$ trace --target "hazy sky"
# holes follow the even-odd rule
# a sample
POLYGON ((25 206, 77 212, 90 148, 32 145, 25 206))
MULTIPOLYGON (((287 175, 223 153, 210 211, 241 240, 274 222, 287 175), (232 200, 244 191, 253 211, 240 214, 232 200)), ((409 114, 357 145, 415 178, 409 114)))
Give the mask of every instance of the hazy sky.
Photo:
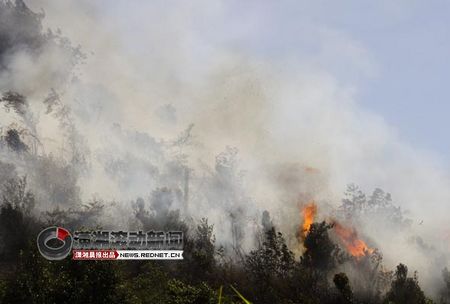
MULTIPOLYGON (((450 72, 450 41, 449 36, 450 22, 448 16, 450 2, 446 1, 410 1, 219 1, 203 6, 199 0, 191 8, 199 18, 195 20, 189 20, 189 24, 195 28, 200 39, 222 47, 244 49, 256 56, 263 56, 281 64, 287 59, 320 66, 343 84, 355 89, 358 102, 365 108, 378 114, 390 125, 397 129, 401 138, 416 148, 429 150, 441 157, 448 163, 450 148, 447 132, 450 128, 449 111, 449 91, 446 85, 450 72), (215 14, 215 9, 221 13, 215 14)), ((150 9, 134 10, 134 17, 131 21, 124 12, 145 3, 119 1, 116 6, 99 5, 115 18, 122 29, 127 30, 138 28, 141 21, 135 11, 142 11, 142 18, 157 6, 162 10, 170 10, 171 3, 163 1, 152 2, 150 9)))
POLYGON ((450 9, 450 1, 306 1, 300 4, 296 1, 274 1, 268 5, 248 5, 235 17, 253 20, 260 14, 259 30, 248 36, 249 41, 255 48, 271 56, 294 55, 298 52, 317 52, 321 54, 319 59, 328 71, 332 71, 336 78, 351 85, 357 84, 358 101, 361 105, 379 114, 392 126, 398 128, 400 136, 417 148, 429 149, 439 154, 449 161, 450 143, 448 139, 450 103, 447 83, 450 75, 450 22, 448 16, 450 9), (323 41, 303 35, 310 25, 315 30, 323 31, 323 41))
MULTIPOLYGON (((431 152, 448 164, 450 148, 447 132, 450 128, 450 121, 447 117, 450 107, 448 99, 450 94, 446 84, 450 71, 450 41, 449 36, 450 22, 448 16, 450 2, 438 0, 434 1, 401 0, 396 1, 239 1, 172 1, 115 1, 113 6, 109 1, 83 1, 86 15, 100 13, 108 26, 128 37, 132 52, 149 52, 138 48, 147 45, 141 43, 148 30, 142 24, 151 25, 164 36, 169 37, 178 31, 183 38, 183 27, 189 27, 189 36, 181 45, 188 47, 185 51, 199 65, 208 52, 214 53, 214 49, 234 49, 246 52, 253 58, 260 56, 282 66, 294 61, 323 70, 339 81, 342 86, 347 86, 355 91, 357 102, 364 108, 378 115, 397 131, 400 138, 414 148, 431 152), (157 22, 165 17, 172 18, 174 22, 167 21, 157 22), (95 7, 95 13, 90 11, 88 7, 95 7), (173 24, 173 28, 167 28, 167 24, 173 24)), ((34 3, 36 8, 48 6, 42 0, 42 5, 34 3)), ((49 12, 52 18, 59 12, 49 12)), ((69 12, 60 13, 64 16, 71 16, 69 12)), ((53 1, 52 6, 57 8, 59 4, 53 1)))
MULTIPOLYGON (((269 9, 273 14, 266 25, 271 33, 271 44, 290 51, 289 42, 302 44, 296 33, 301 25, 298 18, 307 18, 311 22, 348 39, 363 50, 365 58, 372 66, 373 71, 359 71, 351 76, 362 80, 358 87, 359 95, 358 101, 364 106, 382 115, 388 123, 399 129, 399 134, 407 141, 420 148, 428 148, 444 156, 447 162, 450 149, 450 143, 448 139, 450 102, 447 82, 450 77, 450 39, 448 13, 450 9, 450 2, 445 1, 314 1, 314 5, 294 5, 294 1, 287 5, 274 5, 269 9)), ((338 79, 346 79, 348 75, 345 64, 339 65, 339 53, 328 63, 338 79)), ((259 37, 257 42, 263 44, 268 37, 259 37)), ((345 61, 353 59, 344 57, 345 61)))
POLYGON ((449 91, 447 84, 450 74, 450 39, 448 14, 450 7, 450 1, 376 1, 377 5, 368 5, 368 1, 352 1, 345 5, 334 3, 333 8, 328 4, 318 5, 311 9, 311 16, 318 22, 348 35, 369 52, 377 69, 377 75, 366 80, 361 88, 359 101, 365 106, 379 113, 392 125, 398 128, 400 135, 415 146, 427 148, 436 151, 448 159, 450 148, 448 133, 450 126, 448 115, 450 110, 449 91), (327 11, 330 13, 320 14, 327 11))

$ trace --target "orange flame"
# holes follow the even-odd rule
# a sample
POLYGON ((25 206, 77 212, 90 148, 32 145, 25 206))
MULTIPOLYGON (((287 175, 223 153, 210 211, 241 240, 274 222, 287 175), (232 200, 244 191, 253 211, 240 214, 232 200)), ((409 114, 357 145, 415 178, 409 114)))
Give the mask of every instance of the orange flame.
POLYGON ((368 247, 366 243, 363 240, 359 239, 356 230, 352 228, 345 227, 337 222, 334 222, 334 230, 341 240, 350 254, 358 259, 368 254, 372 254, 374 251, 374 249, 368 247))
POLYGON ((317 207, 313 201, 302 208, 303 220, 301 235, 302 235, 304 239, 309 232, 311 226, 314 221, 317 211, 317 207))

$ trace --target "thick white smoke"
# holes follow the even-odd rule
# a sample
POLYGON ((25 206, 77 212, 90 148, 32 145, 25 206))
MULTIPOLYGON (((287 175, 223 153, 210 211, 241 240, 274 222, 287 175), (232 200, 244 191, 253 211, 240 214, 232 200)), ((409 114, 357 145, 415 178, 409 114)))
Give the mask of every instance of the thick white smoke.
MULTIPOLYGON (((450 192, 448 172, 430 154, 403 143, 399 134, 380 117, 361 108, 357 99, 358 81, 341 81, 322 62, 331 60, 329 48, 338 50, 336 57, 357 74, 371 73, 373 65, 365 49, 347 37, 305 24, 306 29, 299 33, 318 50, 315 54, 300 53, 290 57, 262 54, 241 42, 256 32, 261 21, 255 13, 249 20, 239 19, 239 4, 220 1, 158 2, 29 1, 28 5, 35 11, 45 10, 44 26, 54 29, 60 28, 73 44, 79 44, 87 56, 84 63, 76 68, 74 79, 64 79, 72 66, 69 55, 56 48, 49 47, 34 61, 19 51, 10 58, 11 74, 1 74, 0 81, 2 88, 16 89, 35 101, 31 106, 39 119, 37 132, 42 139, 42 151, 63 155, 64 135, 55 118, 45 115, 45 106, 39 103, 52 88, 64 93, 61 98, 70 108, 74 126, 82 139, 79 144, 87 156, 88 169, 77 181, 83 199, 89 199, 94 195, 126 205, 139 196, 146 197, 157 187, 183 188, 184 173, 170 163, 186 154, 183 165, 192 168, 189 207, 183 212, 195 218, 208 217, 215 225, 218 242, 231 243, 232 217, 246 230, 246 249, 251 246, 253 222, 266 208, 286 235, 294 235, 299 221, 299 204, 312 199, 318 202, 324 219, 329 209, 339 204, 347 183, 355 182, 367 191, 379 187, 392 194, 393 200, 413 219, 412 228, 405 232, 388 231, 372 223, 360 228, 383 252, 387 266, 391 267, 402 262, 419 271, 420 277, 431 285, 447 262, 450 230, 448 222, 450 192), (191 144, 159 151, 178 136, 193 123, 191 144), (217 174, 216 155, 231 159, 225 173, 217 174), (422 251, 410 236, 421 236, 432 249, 422 251), (438 266, 433 264, 438 257, 444 257, 438 266)), ((175 199, 173 203, 182 206, 181 199, 175 199)))

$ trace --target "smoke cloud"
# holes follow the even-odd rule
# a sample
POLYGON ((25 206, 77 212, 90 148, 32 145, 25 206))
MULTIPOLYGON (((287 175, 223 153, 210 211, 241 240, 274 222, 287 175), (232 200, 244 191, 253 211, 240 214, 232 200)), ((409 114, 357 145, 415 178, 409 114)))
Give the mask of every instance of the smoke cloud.
POLYGON ((33 176, 30 182, 41 203, 36 207, 45 210, 61 206, 73 206, 96 197, 115 203, 116 208, 103 214, 105 223, 127 226, 139 224, 122 215, 144 202, 139 197, 157 201, 153 208, 179 209, 183 215, 196 219, 207 217, 214 225, 218 243, 228 245, 241 244, 243 251, 252 248, 255 226, 261 222, 262 211, 268 210, 274 223, 292 240, 292 246, 297 246, 295 234, 300 223, 300 206, 314 200, 318 206, 319 219, 327 219, 340 204, 347 184, 355 182, 367 193, 378 187, 390 193, 393 200, 412 222, 407 228, 395 232, 382 222, 368 219, 356 224, 361 234, 383 253, 385 266, 391 267, 402 262, 417 270, 425 287, 431 290, 443 267, 448 266, 450 229, 448 222, 450 191, 450 180, 444 165, 431 154, 404 143, 400 135, 379 116, 364 109, 358 103, 358 81, 353 76, 376 74, 376 64, 365 48, 345 35, 306 21, 300 35, 318 51, 313 54, 301 51, 295 56, 263 53, 245 41, 257 33, 267 12, 243 13, 237 3, 220 1, 194 1, 169 4, 165 1, 148 2, 70 1, 26 1, 33 12, 42 12, 44 27, 53 30, 46 36, 33 32, 41 29, 19 22, 17 16, 1 16, 1 26, 16 37, 22 35, 25 42, 1 51, 0 91, 16 91, 27 98, 27 114, 0 111, 0 126, 5 129, 12 125, 32 131, 26 139, 29 147, 35 135, 39 140, 34 149, 36 155, 50 155, 63 164, 52 169, 50 162, 28 162, 11 152, 2 150, 2 162, 15 164, 18 173, 33 176), (352 76, 342 81, 335 73, 336 64, 345 65, 352 76), (51 192, 51 183, 64 183, 66 191, 61 194, 51 192), (163 195, 151 192, 164 187, 163 195))

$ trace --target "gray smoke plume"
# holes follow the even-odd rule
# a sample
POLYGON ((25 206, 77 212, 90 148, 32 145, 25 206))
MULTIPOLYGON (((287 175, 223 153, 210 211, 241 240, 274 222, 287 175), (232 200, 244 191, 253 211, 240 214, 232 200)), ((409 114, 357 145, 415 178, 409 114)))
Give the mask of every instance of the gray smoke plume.
MULTIPOLYGON (((318 219, 327 219, 339 206, 347 184, 357 182, 367 194, 377 188, 384 189, 410 220, 407 226, 394 230, 385 215, 362 216, 352 223, 371 244, 382 252, 386 266, 391 268, 401 261, 418 271, 425 286, 430 290, 441 270, 448 265, 450 229, 448 222, 450 191, 448 174, 440 163, 426 152, 412 148, 380 117, 361 108, 356 97, 357 84, 344 84, 313 57, 271 59, 241 45, 242 40, 258 31, 259 19, 241 20, 230 15, 236 4, 222 1, 203 1, 177 2, 177 8, 164 2, 27 1, 24 15, 17 15, 11 5, 25 5, 20 1, 15 4, 4 2, 0 11, 0 90, 2 94, 0 121, 3 136, 17 145, 1 146, 0 175, 26 175, 37 200, 36 212, 60 208, 75 208, 82 203, 99 197, 110 206, 100 217, 105 225, 128 228, 143 225, 146 220, 178 210, 184 218, 196 220, 206 217, 214 226, 217 242, 237 251, 246 251, 254 246, 255 232, 260 228, 263 211, 270 211, 270 219, 291 241, 291 247, 299 246, 295 237, 301 220, 300 207, 313 200, 319 205, 318 219), (135 212, 148 215, 138 220, 132 216, 135 212)), ((326 33, 310 24, 308 29, 319 38, 323 49, 337 44, 355 46, 341 49, 336 56, 354 70, 370 68, 371 62, 363 55, 365 51, 348 38, 326 33)), ((377 191, 368 199, 367 204, 387 196, 377 191)))

